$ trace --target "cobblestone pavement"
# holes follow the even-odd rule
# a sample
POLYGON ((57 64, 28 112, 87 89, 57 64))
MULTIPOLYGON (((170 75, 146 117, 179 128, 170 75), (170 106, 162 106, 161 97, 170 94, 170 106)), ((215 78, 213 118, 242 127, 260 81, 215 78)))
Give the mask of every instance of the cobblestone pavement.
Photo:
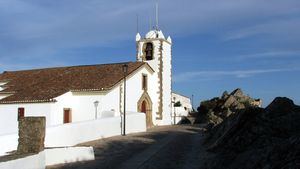
POLYGON ((198 126, 181 126, 171 126, 155 127, 144 133, 132 134, 125 136, 119 136, 103 139, 81 144, 81 146, 93 146, 95 153, 95 161, 80 162, 56 166, 47 167, 47 169, 73 168, 96 169, 115 169, 119 168, 124 169, 133 169, 137 168, 142 169, 186 169, 203 168, 203 161, 209 154, 206 153, 201 145, 201 143, 203 136, 203 130, 198 126))

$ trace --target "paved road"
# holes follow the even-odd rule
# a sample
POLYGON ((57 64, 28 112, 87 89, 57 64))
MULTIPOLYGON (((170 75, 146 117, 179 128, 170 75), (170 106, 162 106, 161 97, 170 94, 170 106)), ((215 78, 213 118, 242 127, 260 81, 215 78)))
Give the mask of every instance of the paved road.
POLYGON ((133 134, 124 137, 119 136, 93 141, 81 145, 93 146, 95 151, 95 161, 81 162, 57 166, 48 167, 48 169, 70 168, 103 169, 158 169, 186 169, 203 168, 203 159, 209 155, 204 150, 201 144, 203 137, 203 133, 202 128, 195 126, 166 126, 162 127, 156 127, 145 133, 133 134))

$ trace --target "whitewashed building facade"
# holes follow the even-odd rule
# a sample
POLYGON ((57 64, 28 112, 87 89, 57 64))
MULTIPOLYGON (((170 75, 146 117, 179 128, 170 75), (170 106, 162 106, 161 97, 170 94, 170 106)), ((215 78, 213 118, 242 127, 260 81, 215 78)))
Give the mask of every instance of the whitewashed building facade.
POLYGON ((172 115, 173 123, 177 124, 183 117, 185 117, 189 116, 189 112, 190 114, 193 110, 192 103, 191 104, 191 99, 189 97, 173 92, 172 93, 172 100, 173 106, 172 115), (176 103, 180 103, 180 106, 176 106, 175 107, 176 103))
POLYGON ((154 125, 167 125, 171 124, 172 105, 171 100, 171 82, 172 78, 171 73, 172 69, 171 62, 172 57, 171 52, 172 42, 170 36, 166 39, 161 31, 157 30, 152 30, 143 38, 138 33, 136 37, 137 53, 136 62, 95 65, 63 67, 18 71, 7 71, 0 74, 0 135, 17 132, 18 122, 18 117, 27 116, 45 116, 47 127, 59 125, 66 123, 78 122, 108 117, 121 116, 124 107, 124 79, 123 66, 128 64, 128 73, 126 77, 126 112, 142 112, 146 114, 146 123, 148 128, 154 125))

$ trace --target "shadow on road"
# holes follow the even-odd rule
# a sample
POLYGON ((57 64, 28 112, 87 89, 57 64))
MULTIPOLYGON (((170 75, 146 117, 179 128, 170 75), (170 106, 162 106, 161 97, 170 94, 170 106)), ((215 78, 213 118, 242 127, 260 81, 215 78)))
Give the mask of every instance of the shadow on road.
POLYGON ((118 168, 128 161, 133 158, 139 159, 142 165, 138 164, 136 168, 184 168, 187 158, 194 158, 188 156, 192 152, 199 151, 192 145, 195 144, 199 145, 202 137, 202 129, 195 126, 165 126, 163 127, 156 127, 144 133, 132 134, 125 136, 117 136, 80 144, 80 146, 93 146, 95 154, 95 161, 79 162, 57 166, 47 167, 48 169, 57 168, 72 168, 96 169, 94 168, 103 169, 111 169, 118 168), (145 151, 152 148, 154 153, 147 157, 149 153, 145 156, 145 151), (157 145, 163 144, 165 145, 157 150, 157 145), (165 144, 167 137, 171 138, 165 144), (140 156, 142 157, 135 157, 140 156))

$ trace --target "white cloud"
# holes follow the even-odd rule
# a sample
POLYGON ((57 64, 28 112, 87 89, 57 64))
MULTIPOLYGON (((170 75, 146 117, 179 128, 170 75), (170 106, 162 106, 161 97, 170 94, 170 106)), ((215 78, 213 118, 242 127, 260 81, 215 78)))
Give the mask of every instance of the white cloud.
POLYGON ((300 70, 300 69, 291 68, 289 69, 272 69, 244 70, 237 70, 229 71, 231 70, 219 71, 212 70, 206 71, 202 71, 186 72, 175 75, 174 76, 173 78, 174 82, 183 82, 198 79, 200 80, 203 79, 207 81, 208 80, 212 80, 219 79, 223 77, 243 78, 249 77, 261 74, 274 73, 279 72, 298 71, 300 70))
POLYGON ((64 66, 68 66, 68 63, 53 60, 53 61, 42 62, 38 63, 14 63, 0 62, 0 73, 1 75, 2 71, 14 71, 19 70, 34 69, 41 68, 52 67, 54 64, 57 67, 64 66))
POLYGON ((278 51, 274 50, 274 51, 258 53, 248 54, 238 56, 235 58, 242 59, 266 59, 283 58, 292 57, 290 56, 300 57, 300 50, 292 50, 278 51))
POLYGON ((280 42, 287 40, 296 39, 300 36, 298 29, 300 26, 300 18, 298 17, 299 18, 279 19, 273 20, 266 22, 260 23, 253 26, 246 27, 244 28, 236 27, 235 30, 229 32, 224 34, 222 38, 224 41, 235 40, 251 37, 256 36, 260 36, 260 38, 267 38, 268 36, 273 40, 277 40, 280 42))

